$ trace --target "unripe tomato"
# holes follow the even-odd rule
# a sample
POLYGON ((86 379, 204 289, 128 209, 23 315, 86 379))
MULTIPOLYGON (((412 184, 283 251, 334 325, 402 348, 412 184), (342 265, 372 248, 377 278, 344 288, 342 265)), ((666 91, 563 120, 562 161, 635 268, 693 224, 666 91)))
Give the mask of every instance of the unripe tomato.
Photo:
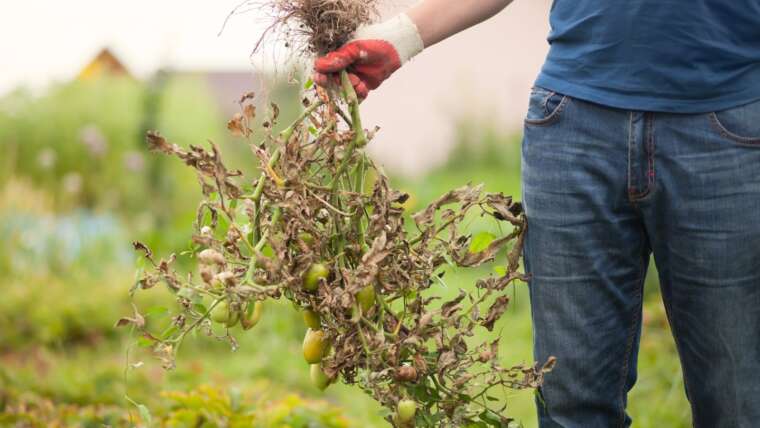
POLYGON ((218 323, 226 325, 228 327, 232 327, 237 324, 239 317, 239 313, 230 310, 229 305, 227 301, 222 301, 215 306, 210 315, 210 318, 214 321, 218 323))
POLYGON ((329 270, 324 264, 318 263, 313 263, 309 268, 304 275, 303 280, 303 286, 305 290, 310 291, 316 291, 318 288, 320 280, 325 279, 329 276, 329 270))
POLYGON ((305 309, 303 312, 303 318, 306 325, 308 327, 315 330, 319 329, 321 326, 321 319, 320 315, 316 312, 310 309, 305 309))
POLYGON ((324 372, 320 364, 310 364, 310 378, 315 387, 322 391, 323 391, 331 384, 331 380, 324 372))
POLYGON ((399 421, 403 423, 407 423, 411 421, 414 417, 416 413, 417 407, 416 402, 412 400, 408 399, 400 400, 397 406, 397 413, 399 421))
POLYGON ((313 245, 315 241, 314 237, 311 233, 307 232, 302 232, 298 234, 298 238, 302 241, 307 245, 309 246, 313 245))
POLYGON ((306 361, 311 364, 320 363, 328 348, 328 345, 324 337, 324 333, 320 330, 315 330, 309 329, 304 337, 303 346, 303 354, 306 361))
POLYGON ((356 294, 356 298, 362 310, 362 312, 366 314, 375 305, 376 301, 376 296, 374 288, 371 284, 361 290, 356 294))
POLYGON ((248 330, 254 327, 260 320, 262 316, 264 307, 264 303, 261 301, 257 301, 253 303, 249 303, 245 314, 241 318, 240 322, 244 330, 248 330))

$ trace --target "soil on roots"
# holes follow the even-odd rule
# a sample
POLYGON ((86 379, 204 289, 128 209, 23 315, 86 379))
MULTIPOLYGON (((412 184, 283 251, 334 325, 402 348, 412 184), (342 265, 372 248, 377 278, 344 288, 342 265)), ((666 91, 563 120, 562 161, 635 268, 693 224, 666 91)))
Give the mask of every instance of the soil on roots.
POLYGON ((337 48, 347 42, 359 26, 369 23, 377 16, 377 10, 378 0, 267 0, 261 5, 272 13, 274 19, 269 29, 258 43, 256 49, 261 45, 263 39, 272 32, 278 33, 278 37, 286 41, 289 46, 306 54, 324 54, 337 48))

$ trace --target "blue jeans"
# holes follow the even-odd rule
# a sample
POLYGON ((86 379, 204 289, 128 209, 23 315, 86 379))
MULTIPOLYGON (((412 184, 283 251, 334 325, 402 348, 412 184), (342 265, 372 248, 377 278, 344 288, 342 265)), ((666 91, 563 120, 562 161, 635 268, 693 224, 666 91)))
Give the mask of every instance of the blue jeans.
POLYGON ((547 375, 537 399, 540 427, 601 428, 630 426, 631 420, 625 411, 628 392, 635 384, 642 311, 642 289, 651 253, 655 256, 664 302, 682 364, 695 427, 760 427, 760 102, 720 112, 684 115, 620 110, 589 103, 540 88, 533 89, 522 148, 524 203, 528 220, 525 254, 526 269, 531 274, 530 285, 535 357, 539 362, 556 355, 556 369, 547 375))

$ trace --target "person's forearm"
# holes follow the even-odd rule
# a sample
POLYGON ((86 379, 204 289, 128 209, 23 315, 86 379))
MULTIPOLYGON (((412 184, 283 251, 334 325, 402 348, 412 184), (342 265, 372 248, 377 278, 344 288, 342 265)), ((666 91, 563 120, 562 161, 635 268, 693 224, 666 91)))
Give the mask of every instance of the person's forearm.
POLYGON ((336 80, 338 73, 345 71, 359 98, 366 98, 371 90, 378 88, 383 82, 412 58, 425 49, 453 35, 477 24, 491 17, 510 4, 513 0, 425 0, 405 12, 385 21, 358 28, 351 40, 339 48, 315 60, 313 80, 320 86, 326 87, 336 80))
POLYGON ((479 23, 493 16, 510 4, 513 0, 426 0, 406 11, 408 15, 417 26, 419 32, 425 47, 429 47, 453 35, 479 23))

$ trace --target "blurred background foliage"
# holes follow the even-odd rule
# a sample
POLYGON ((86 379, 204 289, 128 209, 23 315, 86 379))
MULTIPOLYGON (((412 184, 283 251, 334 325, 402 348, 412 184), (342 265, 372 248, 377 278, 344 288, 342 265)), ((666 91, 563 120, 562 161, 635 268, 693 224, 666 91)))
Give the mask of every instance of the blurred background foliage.
MULTIPOLYGON (((114 328, 115 320, 132 312, 128 291, 133 284, 137 255, 131 251, 132 239, 148 243, 162 258, 176 252, 182 265, 198 198, 199 186, 189 167, 148 153, 142 137, 146 129, 156 129, 179 145, 218 143, 231 165, 250 172, 254 158, 246 145, 227 136, 224 117, 203 79, 161 73, 147 84, 128 77, 110 77, 60 84, 39 95, 19 90, 0 98, 0 387, 0 426, 35 427, 163 426, 168 427, 349 427, 384 426, 378 406, 351 387, 335 385, 322 394, 312 386, 300 349, 304 328, 300 315, 285 303, 268 305, 263 321, 250 332, 237 331, 241 348, 232 353, 227 344, 203 337, 193 338, 182 348, 177 369, 168 373, 125 331, 114 328)), ((394 177, 396 186, 412 195, 406 206, 413 211, 448 190, 468 182, 484 182, 488 191, 501 191, 519 198, 520 136, 501 134, 487 123, 460 123, 456 146, 448 162, 418 178, 394 177)), ((637 427, 685 427, 691 424, 678 362, 660 299, 656 276, 652 268, 647 286, 639 380, 628 405, 637 427)), ((512 306, 493 333, 503 335, 501 354, 504 364, 531 362, 531 327, 526 285, 514 287, 512 306)), ((281 84, 268 95, 282 107, 282 123, 297 114, 299 102, 298 86, 281 84)), ((511 413, 527 427, 536 426, 531 392, 506 395, 511 413)), ((477 274, 452 271, 439 291, 444 296, 454 296, 458 287, 472 287, 477 274)), ((138 307, 171 308, 169 293, 137 293, 138 307)), ((472 232, 493 227, 472 219, 472 232)), ((260 106, 260 118, 268 107, 260 106)))

